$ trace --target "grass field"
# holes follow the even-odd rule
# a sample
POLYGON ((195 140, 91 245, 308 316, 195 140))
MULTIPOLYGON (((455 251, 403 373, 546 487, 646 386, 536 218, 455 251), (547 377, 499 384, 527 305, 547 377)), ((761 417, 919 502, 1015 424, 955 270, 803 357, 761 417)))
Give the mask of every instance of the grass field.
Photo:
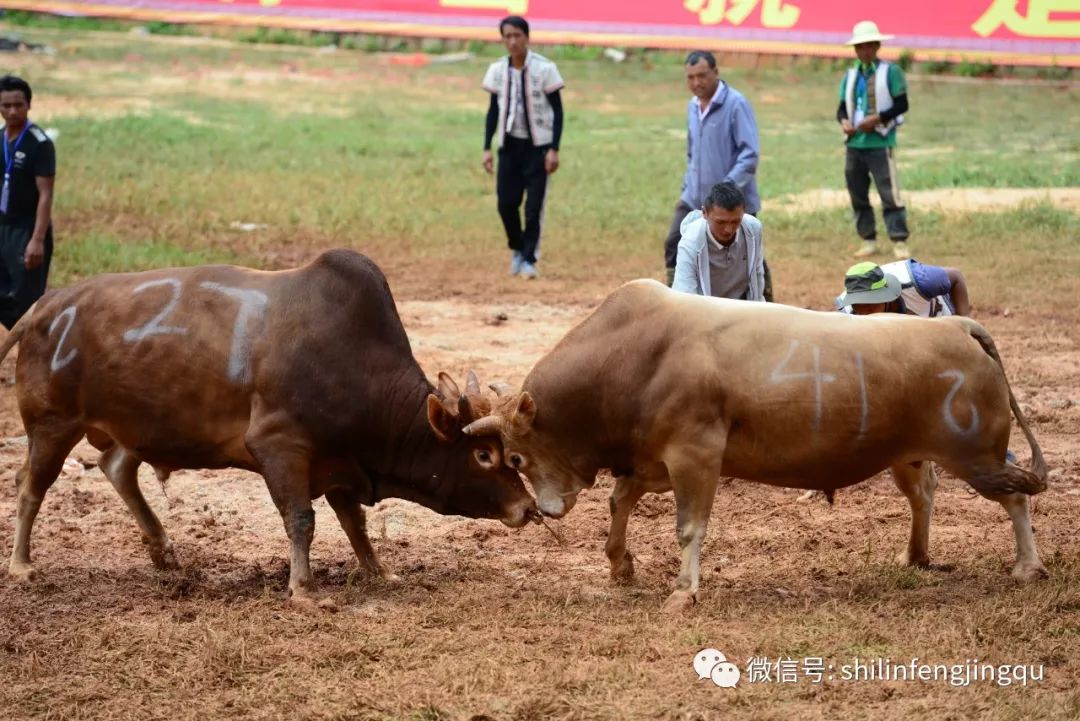
MULTIPOLYGON (((702 602, 685 618, 658 612, 678 570, 672 496, 647 496, 631 520, 628 543, 638 558, 638 581, 630 588, 609 587, 603 551, 611 478, 602 478, 560 525, 561 544, 537 526, 512 533, 492 523, 441 518, 403 502, 376 506, 368 522, 379 556, 406 580, 399 587, 362 577, 326 503, 319 501, 312 567, 338 613, 309 614, 283 604, 287 541, 261 478, 237 471, 177 473, 163 494, 149 475, 142 485, 176 545, 184 571, 160 574, 151 567, 127 511, 97 470, 55 484, 34 531, 40 581, 25 587, 0 576, 0 717, 15 721, 98 720, 316 719, 330 721, 535 721, 923 718, 1007 721, 1080 718, 1080 313, 1075 299, 1080 263, 1080 85, 955 82, 914 76, 899 158, 917 258, 965 269, 977 317, 991 328, 1053 470, 1050 491, 1038 497, 1033 515, 1049 580, 1023 587, 1009 580, 1013 539, 1004 511, 946 478, 939 492, 928 571, 897 567, 893 558, 906 539, 910 512, 889 481, 881 478, 839 493, 837 508, 796 501, 798 492, 735 482, 722 485, 706 542, 702 602), (695 679, 690 660, 705 645, 716 645, 742 665, 749 656, 857 658, 1041 665, 1045 678, 1026 685, 906 683, 743 684, 734 692, 695 679), (1058 189, 1057 197, 973 211, 966 202, 932 203, 946 189, 977 196, 979 189, 1058 189)), ((568 116, 560 169, 552 182, 539 281, 510 279, 491 179, 480 168, 486 58, 424 68, 403 67, 373 53, 38 29, 26 38, 56 46, 57 56, 10 55, 5 66, 34 85, 33 118, 60 131, 54 284, 105 271, 222 261, 276 268, 292 266, 333 245, 367 252, 385 268, 418 357, 427 373, 477 367, 483 379, 519 382, 535 360, 609 291, 630 277, 662 277, 661 248, 684 164, 684 88, 678 59, 663 55, 623 64, 562 59, 568 116), (265 225, 248 233, 232 228, 234 222, 265 225)), ((846 207, 808 201, 816 191, 843 190, 843 149, 834 120, 838 71, 804 67, 723 72, 754 104, 762 134, 761 184, 766 246, 780 301, 829 308, 856 240, 846 207)), ((10 544, 14 473, 25 452, 12 388, 0 384, 0 549, 10 544)))
MULTIPOLYGON (((478 164, 485 95, 477 86, 488 59, 417 69, 389 65, 385 57, 348 51, 326 54, 307 48, 259 48, 216 41, 147 38, 105 33, 71 35, 40 31, 40 38, 61 48, 57 59, 11 58, 36 87, 35 116, 62 131, 57 216, 63 250, 57 256, 55 281, 108 270, 177 262, 175 247, 193 252, 192 263, 214 258, 271 263, 274 250, 341 245, 360 248, 394 268, 403 256, 495 273, 505 261, 490 181, 478 164), (265 223, 269 228, 243 238, 228 227, 234 221, 265 223)), ((565 61, 567 121, 560 173, 554 177, 548 209, 544 269, 568 288, 597 289, 596 268, 610 267, 612 279, 661 274, 658 247, 679 189, 684 160, 686 94, 677 58, 659 54, 654 65, 565 61)), ((1080 92, 1075 85, 958 83, 912 78, 912 108, 898 154, 904 190, 968 187, 1080 187, 1080 113, 1080 92)), ((724 76, 752 99, 761 129, 763 158, 759 174, 768 249, 782 295, 789 273, 840 273, 854 234, 845 208, 785 210, 785 195, 821 188, 843 189, 843 150, 835 123, 837 72, 800 67, 791 70, 733 71, 724 76)), ((1077 216, 1044 205, 973 218, 963 213, 943 214, 911 204, 912 246, 925 260, 961 264, 983 250, 988 237, 1009 238, 1009 263, 1028 269, 1047 257, 1077 262, 1077 216)), ((1070 274, 1052 272, 1053 291, 1064 291, 1070 274)), ((797 298, 810 306, 826 299, 797 298)))

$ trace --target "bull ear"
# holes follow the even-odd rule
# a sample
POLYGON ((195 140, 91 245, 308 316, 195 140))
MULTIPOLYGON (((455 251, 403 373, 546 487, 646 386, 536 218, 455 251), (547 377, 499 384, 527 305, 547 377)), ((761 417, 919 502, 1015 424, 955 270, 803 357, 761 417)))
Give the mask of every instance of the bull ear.
POLYGON ((462 424, 467 424, 475 420, 475 414, 470 400, 468 395, 461 395, 458 400, 458 407, 457 407, 459 419, 462 424))
POLYGON ((528 392, 522 392, 519 397, 511 419, 512 424, 516 427, 517 432, 523 432, 529 429, 532 425, 536 417, 537 409, 535 402, 528 392))
POLYGON ((448 400, 459 397, 461 394, 457 385, 450 375, 444 372, 439 372, 438 377, 438 390, 444 399, 448 400))
POLYGON ((457 417, 450 411, 436 395, 430 393, 427 398, 427 415, 429 424, 439 439, 445 442, 450 442, 455 438, 460 428, 457 417))
POLYGON ((469 369, 467 373, 467 383, 465 393, 467 395, 481 395, 482 393, 477 375, 475 373, 472 369, 469 369))
POLYGON ((509 384, 502 382, 494 382, 488 385, 490 389, 495 392, 498 397, 506 396, 512 393, 512 388, 509 384))

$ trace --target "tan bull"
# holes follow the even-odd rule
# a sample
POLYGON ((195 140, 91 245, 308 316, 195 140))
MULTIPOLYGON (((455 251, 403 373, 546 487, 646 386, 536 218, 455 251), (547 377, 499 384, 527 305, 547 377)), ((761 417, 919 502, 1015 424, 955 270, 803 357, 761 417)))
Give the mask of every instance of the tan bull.
POLYGON ((519 393, 505 395, 492 414, 464 428, 473 435, 501 434, 506 460, 530 479, 542 514, 560 518, 574 506, 578 492, 592 485, 599 469, 611 469, 618 479, 611 500, 612 521, 606 547, 613 578, 624 581, 633 575, 633 558, 625 546, 627 519, 643 493, 674 490, 683 566, 667 608, 683 607, 694 601, 699 584, 699 553, 721 475, 782 486, 831 492, 889 469, 914 511, 911 537, 901 560, 918 565, 928 564, 928 532, 936 480, 927 461, 934 461, 1004 507, 1012 519, 1018 549, 1013 576, 1026 580, 1045 573, 1033 540, 1027 496, 1045 489, 1047 469, 1040 450, 1015 401, 989 334, 978 324, 962 317, 932 320, 890 315, 860 317, 676 293, 653 281, 633 281, 616 290, 532 369, 519 393), (1033 472, 1006 462, 1012 408, 1033 454, 1033 472))

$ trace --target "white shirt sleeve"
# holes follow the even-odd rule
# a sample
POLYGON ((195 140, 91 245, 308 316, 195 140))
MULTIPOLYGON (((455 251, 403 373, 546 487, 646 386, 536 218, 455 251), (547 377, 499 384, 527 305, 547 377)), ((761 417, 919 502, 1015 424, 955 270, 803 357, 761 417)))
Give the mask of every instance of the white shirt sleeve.
POLYGON ((498 94, 501 89, 501 84, 499 76, 499 72, 498 63, 493 63, 488 68, 482 82, 482 88, 493 94, 498 94))
POLYGON ((544 87, 544 93, 549 94, 564 87, 565 83, 554 62, 550 63, 545 74, 544 87))

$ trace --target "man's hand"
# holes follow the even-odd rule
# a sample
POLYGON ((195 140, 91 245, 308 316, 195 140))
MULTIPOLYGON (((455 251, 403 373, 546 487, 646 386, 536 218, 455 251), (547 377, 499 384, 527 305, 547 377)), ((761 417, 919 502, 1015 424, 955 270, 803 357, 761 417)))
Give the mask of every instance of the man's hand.
POLYGON ((44 259, 44 241, 39 238, 32 238, 26 248, 24 255, 24 265, 27 270, 31 270, 41 265, 44 259))
POLYGON ((552 174, 559 168, 559 158, 558 151, 552 148, 547 151, 545 158, 545 169, 548 174, 552 174))
POLYGON ((841 126, 843 131, 845 135, 849 137, 855 134, 856 130, 849 120, 848 118, 843 118, 841 122, 841 126))
POLYGON ((484 150, 483 155, 483 159, 482 163, 485 171, 489 174, 492 174, 494 165, 493 155, 491 150, 484 150))
POLYGON ((880 116, 878 114, 874 114, 868 116, 861 121, 858 126, 858 130, 864 133, 872 132, 881 122, 880 116))

